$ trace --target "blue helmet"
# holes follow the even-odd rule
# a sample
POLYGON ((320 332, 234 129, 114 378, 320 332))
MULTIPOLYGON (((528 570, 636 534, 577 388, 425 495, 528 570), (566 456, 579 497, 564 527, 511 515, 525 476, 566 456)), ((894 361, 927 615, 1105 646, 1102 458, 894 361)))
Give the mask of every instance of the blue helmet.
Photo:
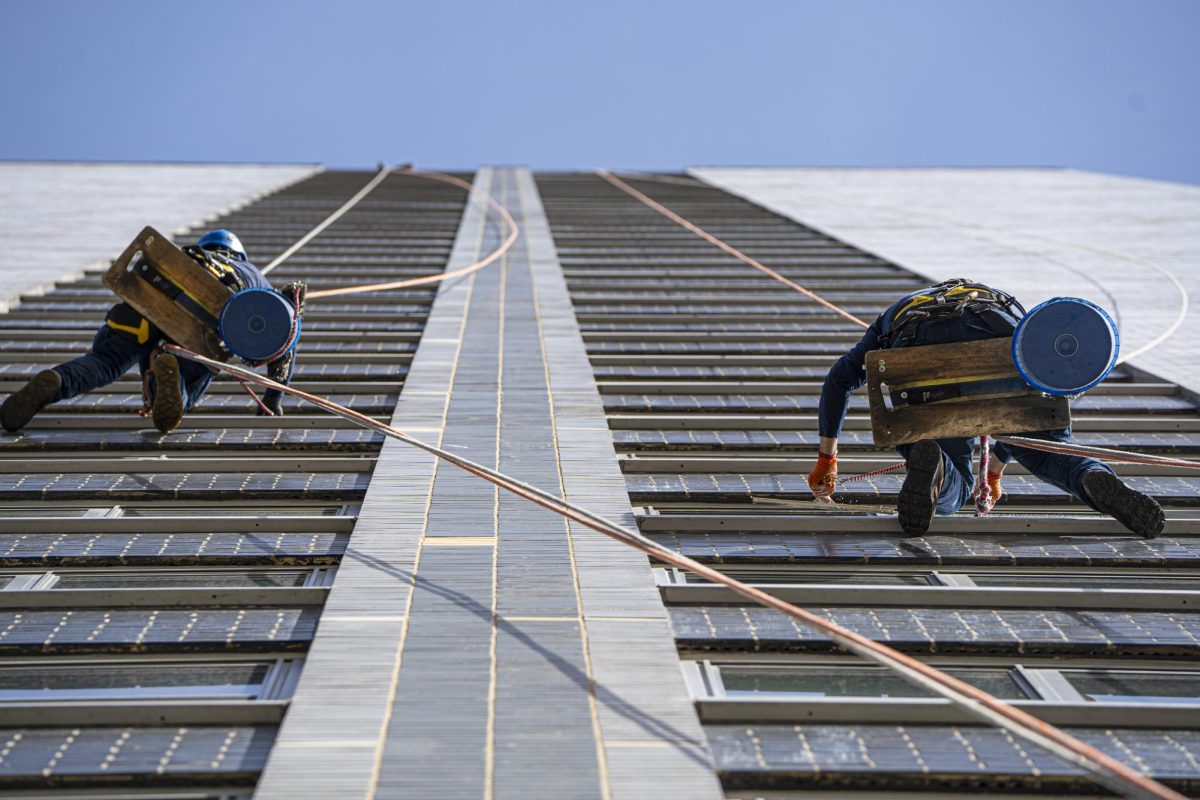
POLYGON ((219 229, 208 232, 197 241, 197 246, 204 250, 214 247, 220 247, 230 250, 246 259, 246 253, 242 244, 236 235, 226 229, 219 229))

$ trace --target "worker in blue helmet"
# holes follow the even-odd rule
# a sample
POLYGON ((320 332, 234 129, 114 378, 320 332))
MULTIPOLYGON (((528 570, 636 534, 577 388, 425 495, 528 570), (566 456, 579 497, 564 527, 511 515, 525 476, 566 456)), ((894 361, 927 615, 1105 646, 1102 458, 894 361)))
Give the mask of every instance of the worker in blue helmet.
MULTIPOLYGON (((824 380, 819 406, 819 458, 808 478, 809 486, 817 497, 830 497, 836 485, 838 441, 852 392, 866 383, 865 356, 870 351, 900 347, 941 344, 1012 336, 1025 310, 1011 295, 968 279, 956 278, 912 293, 900 299, 876 319, 859 342, 835 362, 824 380)), ((1069 493, 1094 510, 1114 517, 1130 530, 1151 539, 1164 528, 1164 513, 1154 498, 1128 487, 1109 467, 1096 459, 1050 453, 1012 445, 996 444, 986 477, 994 500, 1002 496, 1001 479, 1005 465, 1014 458, 1034 476, 1069 493)), ((927 531, 934 514, 954 515, 970 501, 973 487, 972 464, 973 439, 923 440, 897 448, 906 460, 907 474, 898 497, 899 522, 908 535, 922 535, 927 531)), ((1056 441, 1068 441, 1071 433, 1069 428, 1024 435, 1056 441)))
MULTIPOLYGON (((204 395, 216 374, 204 366, 161 350, 165 335, 124 301, 113 306, 93 340, 90 352, 40 373, 4 401, 0 409, 0 424, 9 432, 19 431, 45 406, 80 395, 112 383, 137 364, 143 377, 144 413, 150 416, 156 428, 165 433, 177 428, 186 412, 192 410, 204 395)), ((265 276, 247 257, 246 250, 236 235, 226 230, 213 230, 200 237, 194 246, 184 247, 186 253, 233 291, 251 288, 273 288, 265 276)), ((295 348, 267 364, 269 377, 285 384, 290 381, 295 361, 295 348)), ((282 414, 282 393, 276 390, 266 391, 258 413, 282 414)), ((280 292, 302 308, 306 286, 298 282, 283 286, 280 292)))

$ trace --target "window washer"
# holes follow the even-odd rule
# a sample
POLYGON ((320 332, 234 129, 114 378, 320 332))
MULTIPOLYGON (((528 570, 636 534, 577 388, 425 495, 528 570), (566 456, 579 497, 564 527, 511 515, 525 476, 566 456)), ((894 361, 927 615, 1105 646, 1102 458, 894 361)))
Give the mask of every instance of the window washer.
MULTIPOLYGON (((89 353, 34 376, 26 385, 8 397, 0 408, 0 424, 10 433, 22 429, 44 406, 83 394, 112 383, 137 363, 142 375, 147 409, 157 430, 166 433, 179 426, 184 413, 194 409, 216 374, 206 367, 185 359, 183 363, 174 355, 160 350, 166 336, 124 301, 111 307, 94 339, 89 353)), ((201 237, 194 246, 183 248, 188 255, 234 291, 250 288, 273 288, 261 271, 249 260, 239 238, 227 230, 213 230, 201 237)), ((269 377, 287 385, 294 369, 295 348, 267 364, 269 377)), ((269 389, 264 395, 258 413, 282 414, 282 392, 269 389)), ((306 286, 301 282, 287 284, 280 292, 302 308, 306 286)))
MULTIPOLYGON (((901 347, 942 344, 1011 336, 1024 309, 1011 295, 966 279, 954 279, 903 297, 877 318, 857 344, 835 362, 824 381, 819 408, 819 457, 807 480, 816 497, 830 497, 836 484, 838 439, 852 392, 866 383, 865 356, 869 351, 901 347)), ((1014 458, 1039 479, 1067 492, 1091 508, 1118 520, 1131 531, 1150 539, 1160 534, 1164 525, 1164 512, 1154 499, 1125 485, 1107 465, 1095 459, 1049 453, 997 442, 985 477, 996 501, 1002 496, 1001 479, 1005 465, 1014 458)), ((972 449, 976 439, 924 440, 897 448, 906 461, 907 475, 898 496, 899 521, 906 534, 917 536, 926 533, 934 513, 950 516, 970 502, 973 488, 972 449)), ((1070 441, 1071 427, 1022 435, 1056 441, 1070 441)))

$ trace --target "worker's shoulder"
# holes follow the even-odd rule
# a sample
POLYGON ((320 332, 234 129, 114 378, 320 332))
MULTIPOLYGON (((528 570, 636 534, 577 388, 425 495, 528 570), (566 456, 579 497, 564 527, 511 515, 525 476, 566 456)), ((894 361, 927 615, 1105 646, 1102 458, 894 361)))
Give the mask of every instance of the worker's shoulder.
POLYGON ((239 275, 247 288, 272 288, 272 284, 259 268, 247 259, 235 258, 230 260, 229 264, 239 275))

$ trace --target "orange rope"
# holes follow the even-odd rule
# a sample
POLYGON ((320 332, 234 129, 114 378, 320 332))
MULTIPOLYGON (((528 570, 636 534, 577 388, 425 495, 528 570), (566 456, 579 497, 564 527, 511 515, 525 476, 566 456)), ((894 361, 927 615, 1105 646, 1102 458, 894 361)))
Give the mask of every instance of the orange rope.
POLYGON ((631 196, 732 256, 813 300, 844 318, 865 328, 870 327, 868 323, 765 265, 713 235, 629 185, 606 170, 599 169, 595 172, 602 178, 631 196))
POLYGON ((387 424, 316 395, 278 383, 249 370, 201 356, 176 345, 166 345, 170 351, 216 369, 222 369, 239 378, 298 397, 340 417, 416 447, 527 500, 665 562, 725 586, 741 596, 782 613, 828 635, 837 645, 895 671, 910 681, 948 699, 972 717, 1001 728, 1048 750, 1054 755, 1088 772, 1101 784, 1127 797, 1152 800, 1187 800, 1182 795, 1139 773, 1073 736, 977 688, 909 656, 740 581, 670 549, 633 529, 625 528, 549 492, 425 442, 387 424))
MULTIPOLYGON (((249 370, 201 356, 176 345, 166 345, 170 351, 216 369, 225 370, 237 378, 288 393, 357 424, 410 444, 512 493, 669 564, 691 572, 824 633, 843 648, 893 670, 911 682, 950 700, 967 714, 1008 731, 1089 773, 1097 782, 1127 797, 1154 800, 1187 800, 1182 795, 1145 776, 1073 736, 965 682, 891 648, 673 551, 636 530, 625 528, 549 492, 422 441, 378 420, 313 394, 278 383, 249 370)), ((602 178, 733 256, 807 296, 845 318, 866 328, 868 324, 731 246, 624 183, 606 171, 597 170, 602 178)), ((485 259, 453 272, 396 282, 330 290, 309 294, 309 298, 398 288, 433 283, 482 269, 508 251, 520 232, 510 214, 492 198, 484 194, 486 201, 500 212, 511 230, 504 243, 485 259)), ((442 175, 434 178, 470 187, 465 181, 442 175)))
MULTIPOLYGON (((508 210, 490 195, 480 191, 483 200, 501 216, 508 228, 508 234, 504 241, 492 252, 484 258, 460 269, 411 279, 346 287, 309 292, 307 296, 308 300, 321 298, 406 288, 437 283, 470 274, 488 266, 504 255, 515 242, 519 235, 519 228, 508 210)), ((435 172, 416 171, 406 167, 393 171, 453 184, 470 192, 476 189, 474 185, 456 177, 435 172)))

